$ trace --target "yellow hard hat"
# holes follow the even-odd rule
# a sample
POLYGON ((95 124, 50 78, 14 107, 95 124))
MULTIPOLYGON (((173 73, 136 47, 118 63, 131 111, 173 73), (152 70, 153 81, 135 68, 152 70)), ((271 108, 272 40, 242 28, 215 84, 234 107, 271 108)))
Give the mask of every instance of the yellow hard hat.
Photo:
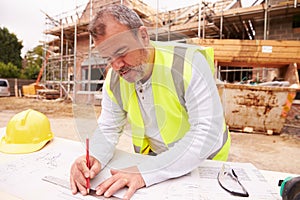
POLYGON ((49 141, 53 138, 53 134, 51 131, 49 119, 45 115, 40 112, 30 109, 17 113, 17 114, 11 118, 7 125, 6 130, 6 135, 2 137, 0 144, 0 151, 6 153, 18 154, 21 153, 29 153, 40 150, 49 141))

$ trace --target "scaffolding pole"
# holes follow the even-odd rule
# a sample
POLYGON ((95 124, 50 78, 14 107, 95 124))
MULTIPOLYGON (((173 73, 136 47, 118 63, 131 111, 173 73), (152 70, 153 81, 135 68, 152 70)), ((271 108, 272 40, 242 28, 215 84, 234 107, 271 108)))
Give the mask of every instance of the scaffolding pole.
POLYGON ((61 54, 60 57, 60 83, 62 80, 62 75, 63 61, 63 30, 64 32, 63 27, 62 19, 60 19, 61 29, 61 47, 60 51, 61 49, 60 54, 61 54))
POLYGON ((157 0, 156 3, 156 29, 155 40, 158 41, 158 19, 159 15, 158 17, 159 13, 159 0, 157 0))
POLYGON ((264 20, 264 40, 267 40, 267 26, 268 22, 267 24, 268 18, 268 0, 265 1, 265 5, 264 20))
MULTIPOLYGON (((266 8, 265 7, 264 18, 264 40, 267 40, 268 38, 268 13, 269 1, 267 0, 265 0, 266 8)), ((266 73, 265 74, 265 69, 263 66, 262 71, 262 79, 264 78, 266 73)), ((259 77, 259 74, 258 75, 259 77)))
MULTIPOLYGON (((61 57, 60 66, 60 84, 61 86, 62 81, 62 77, 63 75, 62 76, 63 71, 62 73, 63 67, 63 44, 64 36, 63 38, 64 33, 62 19, 60 20, 61 28, 61 54, 60 59, 61 57)), ((62 96, 62 90, 60 86, 60 96, 61 98, 62 96)))
POLYGON ((206 4, 203 8, 203 24, 202 22, 203 26, 202 30, 203 34, 202 32, 202 38, 205 39, 205 18, 206 8, 206 4))
MULTIPOLYGON (((77 62, 76 64, 77 56, 77 28, 77 18, 76 16, 75 18, 74 33, 74 60, 73 67, 74 65, 73 70, 73 100, 75 104, 76 102, 76 81, 77 81, 76 77, 77 73, 76 74, 77 66, 77 62)), ((76 1, 76 7, 75 11, 76 15, 77 16, 77 0, 76 1)))
POLYGON ((201 36, 201 17, 202 13, 201 12, 202 0, 200 0, 199 4, 199 8, 197 9, 199 9, 198 14, 198 38, 202 37, 201 36))
POLYGON ((223 4, 221 8, 221 12, 220 25, 220 39, 222 39, 223 33, 223 17, 224 19, 223 12, 223 4))
MULTIPOLYGON (((89 59, 88 64, 88 94, 89 92, 88 97, 88 103, 92 102, 91 101, 91 96, 90 91, 91 93, 91 82, 90 84, 91 78, 91 53, 92 41, 92 37, 90 33, 89 36, 89 52, 88 61, 89 59)), ((92 19, 92 9, 93 11, 92 6, 93 8, 92 0, 90 0, 90 22, 92 19)))

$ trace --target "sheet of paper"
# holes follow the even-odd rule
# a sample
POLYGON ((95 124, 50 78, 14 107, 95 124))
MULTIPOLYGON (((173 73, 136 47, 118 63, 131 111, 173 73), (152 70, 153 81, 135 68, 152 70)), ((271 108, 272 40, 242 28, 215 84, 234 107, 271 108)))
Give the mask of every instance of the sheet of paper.
MULTIPOLYGON (((198 188, 196 184, 198 179, 198 174, 196 169, 194 171, 186 175, 179 178, 169 180, 152 186, 147 188, 142 188, 137 191, 132 198, 133 200, 138 199, 148 200, 157 199, 199 199, 200 195, 197 194, 198 188)), ((148 156, 137 154, 133 154, 118 150, 116 150, 114 157, 110 163, 103 170, 96 178, 91 181, 92 188, 94 188, 100 183, 107 178, 111 177, 110 169, 112 168, 117 169, 124 168, 139 164, 145 159, 147 159, 148 156)), ((127 189, 123 189, 115 193, 114 196, 120 198, 124 196, 127 189)))
MULTIPOLYGON (((226 162, 235 172, 239 178, 240 182, 244 185, 249 194, 249 199, 254 199, 267 200, 271 199, 274 200, 279 199, 277 192, 272 189, 264 177, 256 167, 250 163, 238 163, 226 162)), ((208 160, 206 160, 198 170, 199 174, 199 178, 198 182, 199 184, 199 188, 202 194, 210 199, 241 199, 245 200, 245 197, 237 197, 233 196, 227 192, 223 189, 221 187, 218 182, 217 177, 218 173, 223 165, 223 162, 219 162, 208 160)))
MULTIPOLYGON (((39 199, 42 197, 43 200, 52 199, 60 200, 67 199, 97 199, 91 196, 72 195, 70 190, 42 180, 46 176, 54 176, 64 181, 69 182, 69 175, 70 167, 74 160, 80 155, 85 154, 85 146, 79 142, 72 141, 59 138, 53 138, 55 139, 38 152, 28 154, 16 155, 6 154, 0 153, 0 191, 6 192, 22 199, 39 199)), ((241 199, 245 200, 245 198, 234 197, 220 187, 217 180, 217 175, 221 168, 223 162, 206 160, 201 166, 185 176, 160 183, 147 188, 142 188, 135 193, 132 199, 176 199, 197 199, 199 200, 212 199, 216 200, 221 199, 241 199)), ((262 200, 267 199, 278 199, 278 192, 271 189, 264 177, 256 167, 249 163, 233 163, 227 162, 235 171, 242 183, 248 191, 250 196, 248 199, 258 199, 262 200)), ((112 160, 101 173, 98 177, 91 181, 93 189, 100 183, 111 175, 109 170, 112 168, 124 168, 135 165, 143 161, 147 156, 136 154, 131 154, 117 150, 112 160)), ((122 198, 126 189, 122 189, 114 195, 117 197, 122 198)))
MULTIPOLYGON (((132 199, 206 199, 246 199, 243 197, 239 197, 233 196, 221 188, 217 180, 217 176, 224 162, 207 160, 197 169, 182 177, 166 181, 162 183, 138 190, 134 195, 132 199)), ((269 200, 270 199, 278 199, 278 195, 276 191, 273 190, 258 169, 253 165, 249 163, 239 163, 225 162, 234 169, 240 180, 247 190, 251 199, 269 200)), ((105 179, 111 176, 109 169, 112 168, 123 168, 137 164, 148 158, 138 154, 131 154, 121 151, 117 151, 113 159, 107 167, 103 171, 103 172, 92 181, 92 188, 95 187, 105 179)), ((126 189, 122 189, 113 196, 120 198, 124 196, 126 189)))
MULTIPOLYGON (((83 198, 82 195, 72 195, 70 190, 56 186, 56 185, 43 181, 42 178, 50 174, 54 175, 68 181, 69 179, 69 174, 71 163, 80 155, 84 154, 84 146, 77 142, 71 142, 67 140, 59 138, 54 138, 54 140, 47 144, 44 148, 39 151, 27 154, 8 154, 0 153, 0 189, 2 192, 6 192, 13 195, 18 198, 27 200, 36 199, 51 200, 55 199, 59 200, 68 199, 88 199, 87 197, 83 198)), ((2 128, 0 131, 0 137, 6 130, 2 128)))

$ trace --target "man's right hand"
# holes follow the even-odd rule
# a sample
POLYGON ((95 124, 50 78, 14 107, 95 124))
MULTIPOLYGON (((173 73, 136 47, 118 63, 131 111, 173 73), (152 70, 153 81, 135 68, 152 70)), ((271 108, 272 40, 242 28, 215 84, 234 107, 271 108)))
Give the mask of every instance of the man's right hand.
POLYGON ((86 157, 84 156, 80 156, 80 157, 76 159, 74 163, 72 164, 70 174, 70 183, 71 189, 73 194, 75 194, 79 191, 82 195, 86 195, 88 194, 86 186, 86 178, 90 178, 91 179, 95 177, 100 171, 101 169, 101 165, 100 163, 95 157, 91 156, 89 157, 90 161, 90 168, 89 170, 87 166, 86 157))

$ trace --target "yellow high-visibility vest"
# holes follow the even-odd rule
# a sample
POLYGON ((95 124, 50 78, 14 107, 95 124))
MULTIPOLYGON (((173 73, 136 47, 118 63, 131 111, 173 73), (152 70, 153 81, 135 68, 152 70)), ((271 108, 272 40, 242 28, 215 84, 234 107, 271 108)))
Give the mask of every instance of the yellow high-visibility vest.
MULTIPOLYGON (((154 42, 150 43, 155 47, 155 61, 152 74, 151 81, 156 117, 157 124, 162 138, 166 147, 171 147, 189 131, 190 127, 188 120, 188 114, 185 105, 184 95, 187 88, 190 83, 192 75, 192 59, 195 52, 198 51, 204 55, 210 66, 212 71, 214 70, 213 53, 213 49, 183 44, 165 43, 154 42)), ((105 88, 110 98, 126 112, 132 131, 132 136, 134 148, 137 153, 148 154, 151 150, 150 144, 145 134, 145 128, 139 105, 134 83, 127 82, 111 69, 107 75, 105 83, 105 88)), ((230 146, 230 134, 224 121, 224 138, 222 148, 215 152, 209 157, 210 159, 227 160, 230 146)))

